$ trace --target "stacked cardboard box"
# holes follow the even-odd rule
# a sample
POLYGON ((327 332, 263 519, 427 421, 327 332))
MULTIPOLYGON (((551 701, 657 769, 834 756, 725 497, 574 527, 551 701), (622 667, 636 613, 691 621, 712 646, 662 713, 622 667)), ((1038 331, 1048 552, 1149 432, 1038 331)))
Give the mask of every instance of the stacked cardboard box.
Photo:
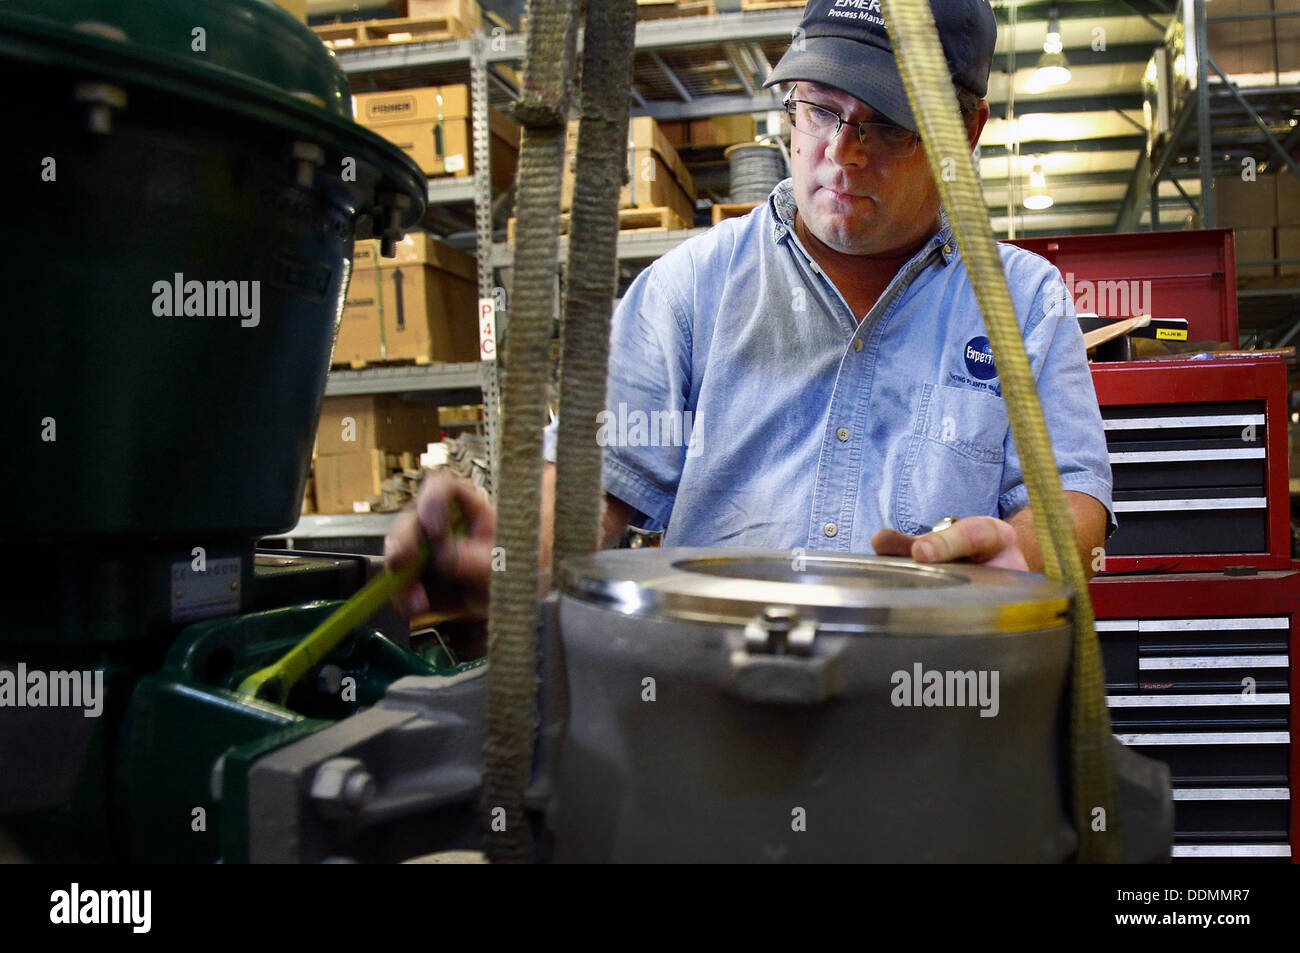
POLYGON ((302 22, 305 23, 307 19, 307 0, 274 0, 275 3, 285 9, 302 22))
POLYGON ((382 259, 376 240, 359 241, 355 244, 352 274, 334 350, 333 364, 352 364, 396 360, 413 360, 418 363, 473 361, 479 358, 477 319, 477 278, 474 258, 423 233, 412 233, 398 243, 396 258, 382 259))
POLYGON ((315 505, 320 513, 348 513, 369 508, 382 500, 384 481, 390 473, 389 454, 417 453, 438 437, 437 409, 431 404, 377 395, 325 398, 317 433, 317 452, 314 471, 315 505))
MULTIPOLYGON (((1290 24, 1286 18, 1275 20, 1265 17, 1250 19, 1207 23, 1207 38, 1211 56, 1219 67, 1230 76, 1239 77, 1248 85, 1273 82, 1273 76, 1279 68, 1278 28, 1283 28, 1284 35, 1290 35, 1290 24), (1247 77, 1259 77, 1253 81, 1247 77)), ((1216 0, 1207 10, 1207 17, 1268 13, 1274 10, 1273 0, 1216 0)), ((1294 57, 1295 48, 1293 39, 1289 54, 1293 59, 1281 61, 1283 70, 1300 69, 1300 63, 1294 57)), ((1277 9, 1284 10, 1288 4, 1279 1, 1277 9)), ((1211 70, 1211 82, 1218 76, 1211 70)))
POLYGON ((446 17, 454 19, 470 32, 478 28, 481 22, 481 9, 476 0, 407 0, 405 15, 410 18, 437 17, 446 17))
POLYGON ((661 123, 660 127, 667 141, 677 148, 705 146, 724 146, 753 141, 757 134, 757 124, 753 114, 737 114, 661 123))
MULTIPOLYGON (((462 177, 473 175, 473 145, 469 87, 465 84, 360 94, 353 97, 353 111, 356 121, 392 142, 405 152, 430 176, 448 175, 462 177)), ((510 187, 515 176, 520 141, 519 125, 494 108, 489 117, 491 170, 493 187, 501 192, 510 187)))
MULTIPOLYGON (((666 207, 676 212, 688 228, 693 223, 696 197, 693 181, 675 148, 668 141, 652 117, 634 117, 629 124, 628 159, 628 181, 620 195, 620 208, 645 208, 666 207)), ((571 122, 568 131, 567 156, 561 198, 563 212, 571 210, 574 187, 578 122, 571 122)))
POLYGON ((1238 277, 1273 277, 1278 273, 1275 265, 1241 266, 1243 261, 1256 261, 1279 258, 1278 247, 1281 242, 1283 221, 1300 225, 1299 201, 1291 175, 1257 174, 1253 180, 1244 180, 1239 176, 1215 179, 1215 225, 1234 229, 1238 277))
POLYGON ((483 421, 483 405, 460 405, 458 406, 447 406, 438 408, 438 420, 440 425, 444 426, 448 425, 471 424, 483 421))

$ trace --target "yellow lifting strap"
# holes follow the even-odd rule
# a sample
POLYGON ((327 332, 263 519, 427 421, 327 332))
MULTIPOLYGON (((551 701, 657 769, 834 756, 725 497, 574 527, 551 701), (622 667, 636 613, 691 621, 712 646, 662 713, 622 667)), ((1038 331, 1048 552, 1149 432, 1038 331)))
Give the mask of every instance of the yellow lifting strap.
POLYGON ((882 0, 887 27, 929 163, 980 304, 1003 387, 1012 434, 1019 452, 1047 576, 1065 581, 1074 595, 1070 730, 1070 774, 1073 822, 1079 838, 1077 861, 1085 863, 1120 863, 1122 856, 1110 720, 1106 707, 1102 665, 1086 577, 1029 362, 1014 310, 954 90, 929 3, 922 0, 882 0))

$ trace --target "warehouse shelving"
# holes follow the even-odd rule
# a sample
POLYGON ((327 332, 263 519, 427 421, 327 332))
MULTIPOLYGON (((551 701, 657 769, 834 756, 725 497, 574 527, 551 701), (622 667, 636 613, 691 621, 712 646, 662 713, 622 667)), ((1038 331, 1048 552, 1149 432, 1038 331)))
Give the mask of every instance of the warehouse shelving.
MULTIPOLYGON (((764 113, 779 107, 776 93, 760 85, 788 44, 802 12, 794 8, 644 21, 637 24, 632 114, 665 121, 744 113, 764 113)), ((337 51, 340 64, 357 91, 469 82, 475 90, 474 111, 508 106, 515 98, 525 46, 525 36, 496 29, 462 40, 337 51)), ((471 179, 434 179, 428 191, 441 230, 458 248, 491 250, 478 256, 480 297, 488 297, 497 284, 507 285, 514 252, 500 238, 501 208, 494 217, 490 185, 486 174, 471 179), (475 228, 468 230, 464 215, 473 210, 475 228)), ((1172 0, 1150 0, 1143 15, 1118 0, 1071 3, 1069 17, 1091 17, 1087 23, 1124 24, 1112 45, 1099 51, 1067 44, 1067 51, 1085 69, 1116 70, 1144 63, 1163 38, 1164 26, 1153 17, 1167 18, 1174 11, 1172 0)), ((1122 88, 1103 91, 1070 87, 1023 102, 1041 113, 1069 116, 1112 112, 1129 118, 1142 107, 1140 91, 1122 88)), ((705 229, 696 228, 678 231, 621 235, 618 247, 621 277, 625 281, 636 269, 705 229)), ((1091 154, 1145 153, 1146 136, 1136 131, 1099 140, 1059 141, 1049 137, 1020 143, 1020 150, 1091 154)), ((1017 231, 1092 231, 1114 227, 1098 223, 1077 227, 1063 222, 1107 209, 1094 195, 1077 202, 1063 201, 1051 213, 1035 216, 1017 231)), ((705 195, 724 171, 720 154, 687 148, 682 150, 705 195)), ((1059 182, 1080 189, 1095 185, 1119 186, 1126 174, 1089 162, 1082 173, 1059 182)), ((463 374, 416 369, 408 380, 425 392, 460 384, 463 374)), ((1020 65, 1003 44, 993 67, 1003 83, 1026 65, 1026 40, 1013 34, 1012 45, 1020 48, 1020 65)), ((1190 182, 1200 175, 1184 162, 1171 161, 1162 178, 1180 191, 1196 193, 1190 182)), ((1020 29, 1037 29, 1026 21, 1046 18, 1047 4, 1019 3, 1020 29)), ((1179 197, 1168 194, 1158 198, 1153 213, 1156 221, 1178 208, 1179 197)), ((475 129, 476 169, 486 169, 486 127, 475 129)), ((1006 156, 1008 148, 995 143, 981 149, 984 160, 1006 156)), ((340 385, 357 394, 373 378, 355 377, 340 385)), ((1153 181, 1129 186, 1145 203, 1153 181)), ((495 366, 483 370, 485 387, 495 392, 495 366)), ((995 3, 995 10, 1005 29, 1006 6, 995 3)), ((499 334, 504 334, 506 314, 498 316, 499 334)), ((1246 91, 1247 99, 1261 99, 1262 93, 1246 91)), ((1117 197, 1108 208, 1122 205, 1117 197)))
POLYGON ((446 364, 383 366, 352 370, 335 370, 329 375, 326 388, 326 396, 404 393, 440 392, 448 395, 448 403, 464 403, 449 398, 460 393, 477 392, 481 387, 481 365, 478 361, 446 364))

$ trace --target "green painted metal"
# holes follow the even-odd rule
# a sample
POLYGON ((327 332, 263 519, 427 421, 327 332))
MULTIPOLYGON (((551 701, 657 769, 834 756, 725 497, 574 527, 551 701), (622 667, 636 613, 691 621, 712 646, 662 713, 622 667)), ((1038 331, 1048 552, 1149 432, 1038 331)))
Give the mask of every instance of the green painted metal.
POLYGON ((425 178, 402 151, 347 119, 343 75, 310 32, 274 6, 252 0, 188 3, 17 0, 0 4, 0 82, 17 91, 6 117, 18 168, 28 169, 30 184, 14 191, 13 219, 23 223, 23 239, 8 257, 7 348, 23 357, 11 376, 12 403, 0 422, 0 441, 21 464, 0 472, 0 488, 25 504, 6 521, 4 536, 29 539, 173 539, 186 548, 225 538, 245 540, 287 529, 295 523, 356 237, 395 236, 418 221, 425 205, 425 178), (206 54, 175 48, 174 34, 200 14, 230 16, 243 27, 209 25, 206 54), (135 38, 125 42, 70 26, 93 14, 135 38), (239 36, 261 34, 248 53, 239 36))
POLYGON ((178 66, 208 75, 211 82, 225 84, 237 81, 264 84, 273 90, 313 97, 329 112, 350 118, 350 93, 332 52, 302 23, 270 0, 6 0, 0 24, 44 33, 64 47, 80 47, 108 58, 120 54, 164 68, 178 66))
POLYGON ((341 605, 333 600, 192 625, 181 632, 160 671, 139 681, 123 726, 115 772, 114 796, 124 858, 133 861, 208 862, 221 858, 233 862, 247 858, 246 774, 256 759, 378 701, 391 682, 406 675, 456 674, 482 663, 440 669, 398 646, 374 629, 357 628, 293 688, 285 707, 240 696, 236 688, 247 675, 282 655, 341 605), (355 682, 355 694, 327 690, 316 676, 327 663, 355 682), (213 766, 223 757, 220 801, 212 796, 213 766))
POLYGON ((387 569, 381 572, 320 623, 279 659, 247 676, 239 684, 238 691, 241 696, 277 702, 289 696, 298 680, 339 644, 352 631, 387 606, 394 595, 408 587, 422 573, 429 554, 428 544, 422 541, 419 545, 417 557, 399 570, 387 569))

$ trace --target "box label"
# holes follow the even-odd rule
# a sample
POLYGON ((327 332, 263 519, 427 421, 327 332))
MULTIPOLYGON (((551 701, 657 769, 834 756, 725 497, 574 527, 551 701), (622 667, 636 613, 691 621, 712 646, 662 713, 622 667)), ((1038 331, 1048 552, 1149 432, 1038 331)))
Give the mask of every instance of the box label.
POLYGON ((1182 329, 1168 328, 1156 328, 1156 340, 1167 340, 1186 341, 1188 338, 1188 332, 1182 329))

